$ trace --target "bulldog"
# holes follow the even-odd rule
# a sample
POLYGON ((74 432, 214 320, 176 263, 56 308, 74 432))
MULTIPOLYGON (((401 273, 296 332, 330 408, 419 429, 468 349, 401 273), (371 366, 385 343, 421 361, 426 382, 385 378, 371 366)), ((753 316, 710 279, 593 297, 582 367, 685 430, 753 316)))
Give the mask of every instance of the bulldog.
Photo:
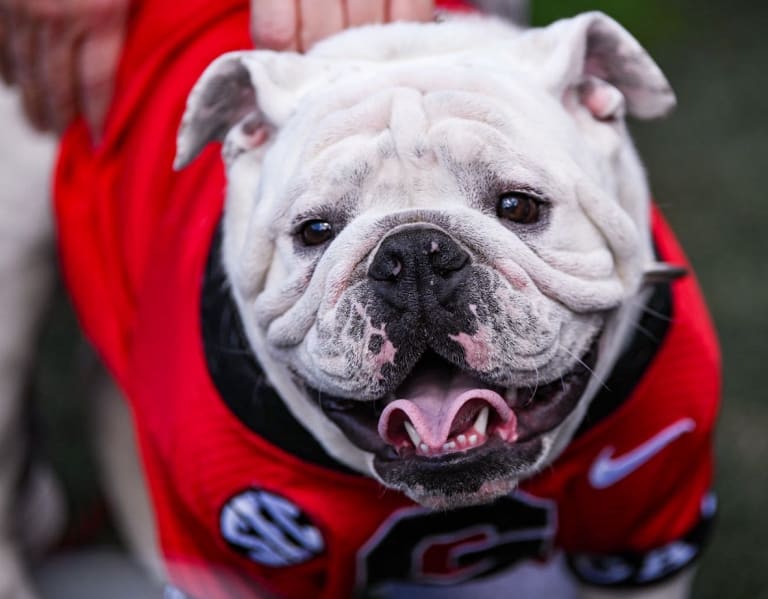
POLYGON ((566 446, 597 388, 606 377, 637 314, 644 273, 656 269, 649 233, 648 189, 624 124, 624 112, 647 118, 664 115, 675 104, 674 95, 658 67, 628 34, 606 16, 590 14, 540 30, 521 32, 497 21, 476 18, 441 24, 367 28, 337 36, 306 56, 253 52, 223 56, 208 69, 190 97, 178 141, 177 168, 182 168, 206 143, 222 133, 229 182, 222 257, 249 343, 291 412, 336 459, 427 506, 440 509, 494 500, 549 464, 566 446))
MULTIPOLYGON (((626 596, 683 597, 712 513, 710 439, 717 399, 715 339, 692 277, 673 282, 685 260, 660 215, 651 209, 649 188, 624 117, 650 119, 668 114, 676 100, 660 69, 630 34, 603 13, 588 13, 539 29, 521 30, 495 19, 471 16, 427 24, 402 23, 349 30, 318 45, 307 55, 254 51, 228 52, 209 65, 189 96, 177 141, 177 177, 211 141, 220 140, 227 181, 223 217, 215 201, 201 207, 212 159, 186 180, 187 206, 168 201, 169 217, 156 220, 146 252, 119 277, 83 282, 86 248, 108 247, 112 239, 85 235, 68 203, 58 200, 65 271, 87 330, 103 350, 125 389, 133 411, 172 596, 255 597, 265 590, 280 596, 332 598, 385 589, 409 596, 429 584, 481 595, 478 579, 497 578, 525 560, 563 556, 586 587, 623 588, 626 596), (106 309, 104 289, 141 282, 108 307, 115 312, 138 296, 129 336, 88 315, 106 309), (190 252, 181 246, 176 228, 201 232, 190 252)), ((77 188, 65 147, 59 196, 77 188)), ((111 219, 118 238, 134 224, 111 219)), ((112 271, 94 263, 103 278, 112 271)))
POLYGON ((224 232, 224 263, 250 345, 290 410, 334 458, 429 507, 442 508, 492 501, 550 463, 567 444, 600 382, 604 380, 638 311, 643 273, 655 269, 648 224, 648 189, 624 125, 624 112, 647 118, 666 114, 675 99, 661 72, 634 40, 607 17, 590 14, 540 30, 521 32, 499 22, 475 18, 456 22, 356 30, 321 44, 308 56, 252 52, 223 56, 210 67, 192 93, 179 136, 176 166, 181 169, 206 143, 222 133, 229 183, 224 232))

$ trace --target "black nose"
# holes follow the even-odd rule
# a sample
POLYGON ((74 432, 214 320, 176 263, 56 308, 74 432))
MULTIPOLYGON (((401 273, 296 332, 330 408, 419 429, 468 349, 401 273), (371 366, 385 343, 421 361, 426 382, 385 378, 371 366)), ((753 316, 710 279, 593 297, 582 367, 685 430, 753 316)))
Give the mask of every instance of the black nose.
POLYGON ((380 245, 369 267, 368 275, 377 294, 389 304, 402 310, 416 310, 422 306, 427 307, 435 300, 442 306, 449 305, 456 291, 468 274, 469 256, 449 235, 435 228, 408 228, 388 236, 380 245))

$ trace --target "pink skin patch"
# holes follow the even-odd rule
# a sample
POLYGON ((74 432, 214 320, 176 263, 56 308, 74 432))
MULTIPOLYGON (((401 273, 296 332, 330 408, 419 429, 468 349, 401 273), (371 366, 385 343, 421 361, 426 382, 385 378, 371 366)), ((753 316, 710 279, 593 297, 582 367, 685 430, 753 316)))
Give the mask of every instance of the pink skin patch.
POLYGON ((385 377, 380 373, 384 365, 390 363, 394 364, 397 349, 387 338, 383 326, 382 329, 370 329, 371 332, 366 334, 366 346, 373 333, 381 334, 384 338, 384 340, 379 353, 372 357, 372 361, 377 371, 377 380, 384 380, 385 377))
POLYGON ((449 335, 449 338, 459 344, 462 348, 464 352, 464 358, 469 367, 477 371, 483 371, 487 369, 490 361, 489 350, 488 350, 490 338, 485 328, 481 326, 477 333, 472 336, 462 332, 457 335, 449 335))
POLYGON ((595 118, 602 121, 608 121, 619 117, 624 105, 624 96, 620 91, 611 85, 599 79, 593 78, 583 84, 580 90, 580 100, 595 118))
POLYGON ((254 130, 249 130, 244 126, 243 130, 248 137, 248 144, 250 148, 254 148, 259 146, 266 142, 268 136, 268 132, 266 127, 260 127, 254 130))
MULTIPOLYGON (((469 335, 463 332, 456 335, 449 335, 449 338, 461 346, 464 352, 464 358, 468 366, 476 371, 484 371, 489 368, 490 362, 489 347, 491 346, 492 336, 488 327, 478 323, 478 331, 473 335, 469 335)), ((473 304, 469 304, 469 309, 477 318, 477 306, 473 304)))

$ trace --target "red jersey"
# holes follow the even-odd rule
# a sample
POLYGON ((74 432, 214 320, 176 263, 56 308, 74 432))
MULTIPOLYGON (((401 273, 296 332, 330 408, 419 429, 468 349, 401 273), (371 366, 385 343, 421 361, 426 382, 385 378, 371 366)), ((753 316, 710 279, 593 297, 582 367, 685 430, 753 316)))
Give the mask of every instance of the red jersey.
MULTIPOLYGON (((190 0, 184 3, 141 2, 135 13, 118 80, 118 91, 102 143, 94 150, 82 123, 71 128, 63 139, 56 179, 55 198, 63 272, 81 323, 128 398, 150 488, 160 542, 172 584, 189 595, 209 599, 273 596, 333 599, 352 595, 357 587, 404 581, 443 584, 492 575, 526 558, 546 559, 556 548, 565 551, 576 574, 594 584, 641 584, 657 580, 687 565, 698 554, 704 525, 711 515, 711 438, 719 391, 719 357, 714 333, 694 278, 656 287, 636 336, 594 402, 577 436, 552 467, 524 484, 519 492, 491 504, 435 514, 336 463, 286 410, 248 350, 219 268, 217 229, 226 185, 217 147, 209 148, 184 172, 172 172, 176 133, 188 92, 209 62, 224 52, 249 47, 247 0, 190 0)), ((654 236, 660 258, 676 264, 686 261, 665 223, 655 214, 654 236)))

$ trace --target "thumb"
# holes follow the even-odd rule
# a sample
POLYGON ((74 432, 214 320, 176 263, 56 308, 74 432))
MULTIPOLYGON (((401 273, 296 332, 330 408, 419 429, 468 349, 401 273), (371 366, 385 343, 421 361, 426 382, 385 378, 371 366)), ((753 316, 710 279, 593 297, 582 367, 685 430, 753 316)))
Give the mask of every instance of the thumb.
POLYGON ((435 6, 434 0, 390 0, 389 7, 389 21, 428 21, 432 20, 434 16, 435 6))
POLYGON ((125 38, 125 19, 116 19, 92 29, 84 37, 80 47, 77 68, 77 79, 80 109, 89 127, 93 141, 97 143, 101 138, 114 91, 116 74, 125 38))

